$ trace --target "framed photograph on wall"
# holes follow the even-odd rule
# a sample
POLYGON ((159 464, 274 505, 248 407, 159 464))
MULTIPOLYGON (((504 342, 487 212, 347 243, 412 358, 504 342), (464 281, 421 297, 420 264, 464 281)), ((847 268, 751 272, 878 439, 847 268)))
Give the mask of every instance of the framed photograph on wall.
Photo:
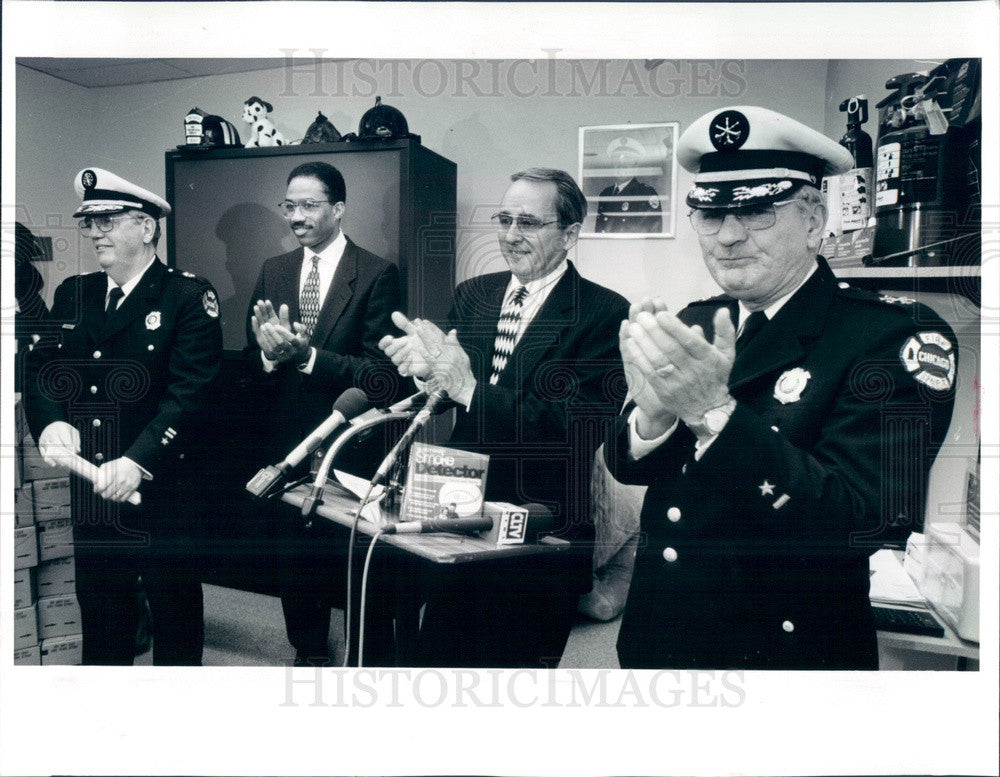
POLYGON ((583 127, 579 128, 579 182, 588 202, 588 215, 581 231, 582 236, 605 238, 671 238, 675 236, 676 206, 676 169, 674 153, 679 127, 678 121, 661 123, 611 125, 583 127))

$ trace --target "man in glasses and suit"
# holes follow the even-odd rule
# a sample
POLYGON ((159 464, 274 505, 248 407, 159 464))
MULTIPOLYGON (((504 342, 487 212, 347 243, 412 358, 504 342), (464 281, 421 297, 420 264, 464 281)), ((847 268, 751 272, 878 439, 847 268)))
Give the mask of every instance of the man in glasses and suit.
POLYGON ((818 252, 828 211, 817 187, 824 175, 838 174, 853 166, 850 153, 817 131, 763 107, 741 106, 704 115, 686 130, 678 143, 678 162, 696 176, 687 200, 707 268, 726 294, 690 305, 675 316, 655 299, 633 304, 619 334, 631 400, 620 418, 614 444, 606 445, 608 465, 621 481, 649 485, 641 518, 643 535, 618 641, 619 662, 625 668, 876 669, 879 661, 870 602, 868 556, 886 542, 900 542, 922 522, 928 470, 945 435, 951 416, 956 365, 955 338, 945 323, 929 309, 909 299, 878 295, 838 281, 818 252))
MULTIPOLYGON (((397 266, 353 244, 340 227, 346 211, 346 184, 338 169, 324 162, 307 162, 293 169, 288 177, 285 198, 278 206, 301 247, 265 261, 252 295, 247 318, 248 346, 245 353, 249 366, 268 383, 273 391, 269 422, 268 459, 280 460, 330 414, 334 400, 349 387, 362 388, 373 404, 387 404, 397 397, 399 382, 395 371, 376 345, 391 325, 390 314, 400 306, 400 280, 397 266)), ((278 563, 280 591, 288 638, 296 652, 296 664, 328 664, 328 637, 331 605, 340 606, 341 566, 330 563, 339 546, 329 528, 319 521, 307 529, 298 518, 282 514, 278 528, 278 563)))
POLYGON ((429 322, 393 317, 405 335, 384 338, 380 344, 400 370, 445 391, 456 406, 457 420, 448 445, 490 455, 485 499, 520 504, 539 502, 553 510, 556 535, 577 544, 569 569, 536 558, 495 569, 462 565, 428 596, 420 632, 419 665, 553 667, 558 664, 572 624, 579 596, 590 589, 593 529, 589 519, 589 486, 594 454, 621 405, 624 394, 620 360, 614 334, 628 307, 625 298, 582 277, 567 257, 577 240, 588 203, 574 180, 563 171, 535 167, 513 175, 496 216, 499 246, 510 271, 478 276, 458 285, 446 332, 429 322))
POLYGON ((28 356, 24 387, 26 417, 45 460, 53 466, 78 454, 97 467, 96 484, 74 477, 71 486, 76 566, 76 590, 82 616, 83 664, 132 664, 139 610, 136 604, 137 579, 141 576, 153 619, 153 663, 159 665, 201 665, 203 643, 203 605, 197 549, 204 515, 192 507, 190 453, 197 450, 206 425, 203 413, 223 355, 217 294, 206 280, 166 267, 156 255, 160 218, 170 213, 170 205, 159 196, 96 166, 78 172, 74 185, 83 202, 76 212, 82 234, 92 241, 100 271, 66 279, 57 289, 44 335, 28 356), (138 492, 141 504, 130 503, 138 492))

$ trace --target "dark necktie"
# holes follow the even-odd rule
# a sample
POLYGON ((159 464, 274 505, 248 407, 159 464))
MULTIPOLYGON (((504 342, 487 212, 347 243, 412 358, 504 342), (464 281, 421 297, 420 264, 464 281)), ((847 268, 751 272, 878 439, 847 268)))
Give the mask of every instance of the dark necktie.
POLYGON ((315 255, 312 258, 312 267, 306 279, 300 298, 300 306, 301 322, 306 328, 308 335, 311 339, 319 314, 319 280, 318 265, 319 257, 315 255))
POLYGON ((112 317, 117 308, 119 301, 124 297, 124 293, 121 287, 116 285, 108 292, 108 298, 105 310, 105 322, 109 321, 112 317))
POLYGON ((490 379, 490 385, 496 385, 514 349, 516 338, 520 325, 523 308, 523 302, 527 294, 526 286, 518 286, 509 304, 503 308, 498 322, 492 361, 492 373, 490 379))
POLYGON ((763 311, 755 311, 746 320, 736 341, 735 348, 737 357, 744 350, 746 346, 766 324, 768 320, 763 311))

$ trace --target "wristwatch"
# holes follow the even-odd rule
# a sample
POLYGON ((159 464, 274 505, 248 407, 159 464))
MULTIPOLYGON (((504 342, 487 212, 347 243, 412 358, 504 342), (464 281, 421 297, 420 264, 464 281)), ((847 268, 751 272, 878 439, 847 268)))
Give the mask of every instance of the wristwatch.
POLYGON ((696 436, 700 439, 711 437, 721 433, 736 407, 736 399, 730 398, 728 402, 707 411, 699 421, 692 423, 687 421, 687 425, 696 436))

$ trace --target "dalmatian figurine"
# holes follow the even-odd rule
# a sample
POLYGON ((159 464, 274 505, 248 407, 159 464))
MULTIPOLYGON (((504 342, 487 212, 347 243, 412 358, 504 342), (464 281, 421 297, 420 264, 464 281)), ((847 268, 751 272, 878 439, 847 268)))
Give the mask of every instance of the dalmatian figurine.
POLYGON ((245 122, 251 125, 251 137, 245 144, 246 148, 286 145, 286 141, 281 132, 277 130, 274 124, 267 116, 273 109, 273 105, 256 96, 251 96, 245 103, 242 117, 245 122))

